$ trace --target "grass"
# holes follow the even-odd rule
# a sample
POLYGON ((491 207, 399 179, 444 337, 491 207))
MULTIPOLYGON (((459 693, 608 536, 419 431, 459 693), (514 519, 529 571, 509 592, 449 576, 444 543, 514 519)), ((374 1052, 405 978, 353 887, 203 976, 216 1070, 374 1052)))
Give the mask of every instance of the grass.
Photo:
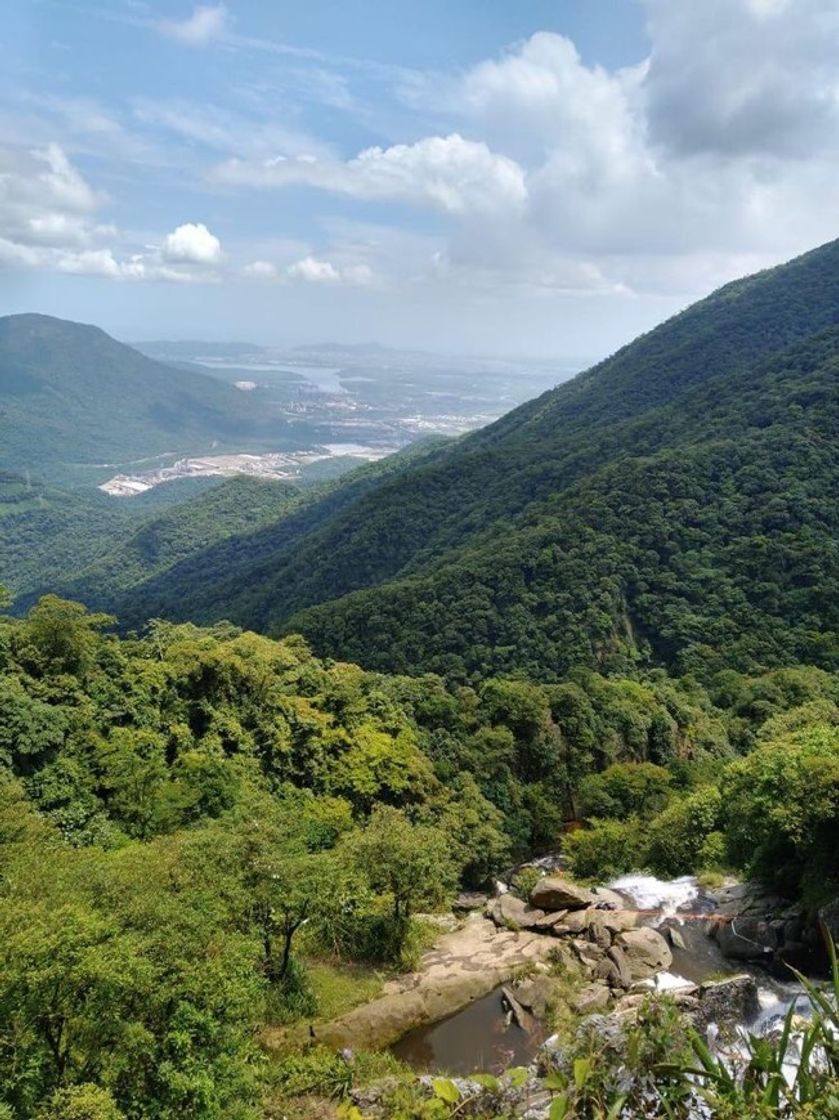
POLYGON ((377 997, 381 992, 385 977, 382 972, 368 965, 348 962, 315 960, 307 962, 309 979, 317 1001, 319 1021, 326 1021, 339 1017, 352 1009, 377 997))

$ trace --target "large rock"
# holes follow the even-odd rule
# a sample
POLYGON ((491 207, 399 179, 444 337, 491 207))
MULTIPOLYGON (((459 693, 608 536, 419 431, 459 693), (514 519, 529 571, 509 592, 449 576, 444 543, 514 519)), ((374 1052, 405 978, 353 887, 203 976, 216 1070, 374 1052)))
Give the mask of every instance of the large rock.
POLYGON ((488 913, 497 926, 509 929, 525 929, 536 928, 546 916, 544 911, 531 907, 514 895, 506 893, 493 900, 488 906, 488 913))
POLYGON ((672 953, 664 938, 655 930, 645 927, 619 933, 614 944, 622 951, 634 980, 647 978, 670 968, 672 961, 672 953))
POLYGON ((618 945, 613 945, 608 949, 607 954, 608 958, 613 964, 615 971, 612 986, 628 989, 633 981, 632 969, 626 955, 618 945))
POLYGON ((572 1004, 575 1011, 581 1015, 588 1015, 605 1009, 610 1003, 610 993, 608 988, 605 984, 597 983, 591 983, 581 988, 575 997, 572 1004))
POLYGON ((616 934, 631 929, 637 928, 640 923, 640 917, 637 911, 622 909, 624 910, 613 910, 597 911, 598 919, 610 933, 616 934))
POLYGON ((549 1009, 561 999, 563 989, 559 980, 551 975, 537 974, 516 984, 513 990, 516 998, 520 1004, 537 1018, 544 1020, 549 1009))
POLYGON ((771 959, 778 946, 778 938, 776 929, 766 919, 745 915, 722 923, 716 928, 716 940, 723 955, 732 960, 747 961, 771 959))
POLYGON ((596 901, 592 892, 564 878, 557 876, 547 876, 537 882, 532 891, 530 897, 532 905, 547 911, 564 910, 579 910, 590 906, 596 901))
POLYGON ((553 925, 553 931, 557 936, 578 935, 588 928, 590 913, 586 910, 569 911, 560 911, 564 916, 553 925))
POLYGON ((697 1027, 704 1029, 712 1022, 720 1026, 728 1026, 743 1023, 748 1023, 755 1018, 759 1010, 758 988, 754 977, 744 974, 716 981, 706 982, 701 985, 698 992, 699 1000, 698 1007, 690 1016, 697 1027))

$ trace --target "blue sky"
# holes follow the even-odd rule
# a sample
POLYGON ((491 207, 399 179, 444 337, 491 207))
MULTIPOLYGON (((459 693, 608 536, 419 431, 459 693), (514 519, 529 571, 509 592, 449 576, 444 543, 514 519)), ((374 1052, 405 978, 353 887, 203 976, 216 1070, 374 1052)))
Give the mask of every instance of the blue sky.
POLYGON ((836 235, 839 146, 839 12, 833 0, 434 0, 186 3, 132 0, 6 0, 0 66, 0 314, 33 309, 97 323, 123 338, 194 337, 285 343, 367 339, 439 350, 591 357, 607 352, 727 279, 778 261, 836 235))

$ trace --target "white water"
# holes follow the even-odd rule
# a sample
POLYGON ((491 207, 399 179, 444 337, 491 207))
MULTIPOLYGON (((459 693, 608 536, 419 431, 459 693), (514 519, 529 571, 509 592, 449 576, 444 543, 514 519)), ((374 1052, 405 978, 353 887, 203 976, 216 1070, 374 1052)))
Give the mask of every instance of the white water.
POLYGON ((607 884, 609 888, 629 897, 637 909, 661 911, 662 918, 675 915, 679 911, 687 908, 699 898, 699 889, 694 876, 684 876, 671 880, 661 880, 651 875, 629 874, 620 877, 607 884))

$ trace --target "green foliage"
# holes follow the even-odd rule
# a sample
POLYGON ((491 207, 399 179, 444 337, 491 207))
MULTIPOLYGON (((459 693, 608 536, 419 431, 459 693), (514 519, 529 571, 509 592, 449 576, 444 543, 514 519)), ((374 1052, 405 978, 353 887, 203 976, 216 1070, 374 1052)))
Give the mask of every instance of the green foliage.
POLYGON ((57 1090, 45 1106, 37 1113, 37 1120, 123 1120, 124 1115, 117 1106, 109 1092, 95 1085, 87 1083, 57 1090))
POLYGON ((647 864, 659 875, 672 877, 690 873, 705 866, 703 859, 714 852, 714 842, 710 838, 717 832, 721 819, 723 799, 719 788, 707 786, 673 803, 650 823, 647 841, 647 864))
POLYGON ((438 907, 452 890, 456 882, 456 869, 445 832, 436 826, 412 824, 404 812, 382 804, 377 807, 364 827, 348 836, 343 847, 343 853, 349 864, 364 876, 374 891, 390 894, 392 900, 394 921, 400 927, 406 923, 418 906, 438 907))
POLYGON ((839 885, 836 857, 836 839, 839 834, 839 726, 817 722, 765 743, 746 758, 734 764, 727 773, 725 808, 726 833, 733 860, 785 890, 796 890, 801 884, 814 899, 829 898, 839 885))
POLYGON ((564 842, 564 849, 571 870, 576 877, 588 879, 606 880, 644 866, 646 862, 646 846, 641 827, 636 819, 626 821, 593 819, 588 828, 576 830, 568 835, 564 842))
POLYGON ((579 795, 583 814, 592 817, 608 817, 623 820, 635 815, 648 816, 663 808, 669 798, 673 776, 664 768, 651 763, 616 763, 599 773, 589 775, 581 782, 579 795))

